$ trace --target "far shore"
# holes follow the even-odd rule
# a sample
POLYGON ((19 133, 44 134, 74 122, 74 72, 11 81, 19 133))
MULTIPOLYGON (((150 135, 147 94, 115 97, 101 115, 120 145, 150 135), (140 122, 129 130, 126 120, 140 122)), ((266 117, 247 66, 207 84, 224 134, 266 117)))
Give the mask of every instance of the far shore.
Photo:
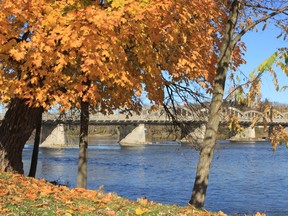
POLYGON ((265 142, 270 141, 266 138, 240 138, 238 139, 227 139, 227 141, 234 142, 265 142))
MULTIPOLYGON (((264 138, 250 139, 245 139, 241 138, 243 139, 221 139, 217 140, 217 143, 225 144, 226 143, 257 143, 268 142, 269 140, 264 138)), ((114 144, 118 143, 118 137, 114 135, 110 134, 95 134, 93 135, 89 135, 89 139, 90 138, 98 140, 111 140, 111 141, 115 140, 115 143, 111 143, 109 142, 101 144, 100 145, 116 145, 114 144)), ((40 147, 47 148, 57 148, 74 147, 78 146, 78 143, 76 142, 70 144, 46 145, 45 146, 41 145, 40 146, 40 147)), ((196 145, 191 143, 185 142, 178 142, 185 146, 199 147, 199 144, 196 145)), ((162 140, 164 141, 159 141, 162 142, 174 142, 170 140, 162 140)), ((158 143, 160 142, 156 141, 146 145, 150 145, 154 143, 158 143)), ((33 142, 29 142, 31 143, 27 143, 27 145, 33 145, 33 142)), ((94 144, 89 143, 89 145, 99 145, 99 144, 92 143, 94 144)), ((78 136, 74 135, 72 135, 76 137, 78 136)))

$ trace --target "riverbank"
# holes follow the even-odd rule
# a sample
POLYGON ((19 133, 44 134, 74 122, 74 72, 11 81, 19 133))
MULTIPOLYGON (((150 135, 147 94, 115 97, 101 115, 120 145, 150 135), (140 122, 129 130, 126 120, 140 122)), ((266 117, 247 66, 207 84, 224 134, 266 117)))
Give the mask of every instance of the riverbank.
MULTIPOLYGON (((158 203, 186 206, 190 197, 196 171, 199 154, 195 149, 185 145, 176 146, 160 145, 148 145, 140 148, 130 147, 121 147, 117 145, 90 145, 88 153, 88 178, 87 187, 95 191, 103 184, 106 192, 115 192, 122 197, 135 201, 141 196, 158 203)), ((282 145, 273 153, 271 145, 267 142, 257 143, 235 143, 227 142, 216 144, 209 181, 209 188, 205 208, 215 212, 222 211, 229 215, 253 215, 258 211, 266 211, 268 216, 288 215, 288 196, 282 188, 288 186, 288 172, 284 172, 288 162, 286 146, 282 145)), ((37 170, 37 178, 43 178, 49 181, 57 181, 71 188, 77 187, 78 147, 60 149, 40 148, 37 170)), ((22 153, 25 174, 29 174, 33 146, 27 146, 22 153)))
POLYGON ((105 193, 100 189, 96 191, 92 190, 87 190, 78 188, 74 189, 70 189, 64 186, 56 186, 43 180, 38 180, 33 178, 25 177, 23 175, 0 172, 0 214, 7 215, 63 215, 67 216, 78 215, 105 215, 109 216, 124 215, 180 215, 203 216, 226 216, 226 214, 222 212, 215 213, 211 212, 198 210, 191 207, 182 207, 175 205, 164 205, 150 201, 144 198, 140 198, 136 201, 132 201, 120 197, 113 193, 105 193))

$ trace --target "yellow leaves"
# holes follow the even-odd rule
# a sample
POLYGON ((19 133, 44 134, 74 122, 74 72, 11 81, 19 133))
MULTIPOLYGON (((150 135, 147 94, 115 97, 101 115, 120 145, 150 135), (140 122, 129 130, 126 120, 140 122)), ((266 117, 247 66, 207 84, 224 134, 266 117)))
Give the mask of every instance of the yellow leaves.
POLYGON ((35 77, 35 76, 31 78, 31 83, 33 84, 37 84, 38 82, 38 77, 35 77))
POLYGON ((25 56, 26 52, 26 51, 21 50, 23 51, 21 51, 17 49, 13 48, 9 51, 9 54, 17 61, 23 60, 25 56))
POLYGON ((109 54, 108 50, 103 50, 102 53, 102 57, 103 55, 102 61, 106 61, 106 58, 109 58, 110 54, 109 54))
POLYGON ((226 216, 223 212, 213 213, 188 207, 183 207, 158 204, 151 201, 148 202, 146 199, 140 199, 136 202, 124 199, 112 193, 106 194, 100 191, 87 190, 78 188, 70 189, 66 187, 53 185, 43 180, 39 180, 22 176, 15 176, 10 173, 0 173, 0 191, 4 190, 9 192, 5 196, 1 196, 0 209, 0 213, 4 213, 6 215, 13 215, 13 210, 15 214, 15 207, 17 207, 17 212, 25 212, 26 215, 33 215, 36 211, 38 215, 65 215, 69 216, 74 215, 104 215, 108 216, 123 215, 195 215, 202 216, 209 215, 226 216), (36 196, 31 195, 36 193, 36 196))
POLYGON ((204 82, 200 82, 199 84, 204 88, 208 88, 208 84, 204 82))
POLYGON ((11 199, 16 202, 20 202, 23 201, 23 198, 16 196, 11 196, 11 199))
POLYGON ((221 211, 219 211, 217 215, 218 216, 228 216, 228 215, 221 211))
POLYGON ((52 25, 56 24, 57 20, 58 19, 54 19, 57 17, 58 14, 52 12, 51 14, 51 12, 46 16, 46 20, 47 24, 52 25), (56 17, 55 16, 56 14, 56 17))
POLYGON ((288 77, 288 52, 287 48, 285 48, 287 49, 283 48, 281 49, 280 50, 279 59, 276 63, 282 70, 288 77))
POLYGON ((75 2, 75 0, 67 0, 67 4, 69 5, 73 5, 75 2))
POLYGON ((270 143, 271 141, 273 151, 276 151, 277 146, 281 144, 282 142, 286 142, 285 143, 288 149, 288 135, 284 127, 280 125, 278 126, 270 126, 273 128, 269 130, 271 131, 269 135, 270 143))
POLYGON ((105 212, 106 215, 109 216, 115 216, 116 215, 115 211, 109 209, 108 208, 105 212))
POLYGON ((132 85, 132 80, 130 79, 129 78, 124 72, 121 77, 118 81, 119 84, 121 84, 119 85, 123 87, 128 86, 132 86, 133 84, 132 85))
POLYGON ((62 1, 58 1, 58 4, 59 5, 53 4, 49 5, 49 4, 44 5, 46 6, 42 13, 45 13, 45 16, 42 16, 40 20, 42 21, 41 26, 43 26, 45 29, 50 30, 54 28, 57 24, 58 23, 62 21, 60 20, 62 16, 61 6, 59 4, 61 4, 62 1))
POLYGON ((32 200, 38 199, 38 197, 36 193, 26 193, 26 198, 32 200))
POLYGON ((2 102, 7 103, 9 102, 11 98, 9 97, 11 96, 5 94, 0 97, 0 98, 2 102))
POLYGON ((7 213, 8 211, 8 209, 4 208, 0 205, 0 213, 7 213))
POLYGON ((136 207, 135 214, 138 215, 143 215, 145 213, 149 213, 150 212, 149 209, 145 209, 138 207, 137 209, 136 207))
POLYGON ((1 54, 9 55, 9 53, 12 49, 12 55, 14 51, 16 54, 17 52, 18 51, 14 48, 16 44, 16 40, 14 39, 9 40, 11 41, 7 41, 6 37, 2 36, 2 39, 0 40, 1 42, 0 51, 1 49, 1 54))
POLYGON ((40 196, 43 196, 41 197, 46 196, 53 194, 54 192, 52 188, 50 187, 52 186, 46 186, 42 188, 41 189, 40 196))
POLYGON ((9 191, 6 189, 0 189, 0 197, 2 197, 9 194, 9 191))
MULTIPOLYGON (((147 86, 146 90, 150 93, 148 98, 157 104, 164 98, 163 81, 160 70, 168 70, 174 81, 182 81, 202 77, 211 81, 214 76, 216 57, 210 53, 215 41, 212 34, 216 31, 217 21, 220 16, 211 1, 195 2, 182 0, 178 1, 158 0, 154 2, 147 0, 114 0, 109 4, 105 4, 108 8, 104 10, 99 6, 99 2, 93 1, 87 6, 73 0, 61 1, 31 2, 32 9, 19 1, 18 9, 26 14, 27 20, 32 30, 31 40, 27 41, 25 46, 18 44, 12 40, 8 47, 7 37, 0 40, 7 43, 2 49, 17 61, 25 60, 25 64, 21 65, 21 90, 15 87, 17 96, 26 98, 31 105, 48 107, 52 104, 58 102, 63 109, 68 109, 82 97, 94 106, 100 103, 107 109, 118 108, 125 105, 131 108, 137 107, 137 99, 142 95, 142 86, 147 86), (83 76, 92 80, 94 86, 85 87, 82 83, 83 76), (194 15, 194 21, 190 21, 190 14, 194 15), (210 20, 216 20, 212 25, 210 20)), ((7 23, 3 29, 11 32, 15 28, 20 31, 22 27, 7 23)), ((11 9, 16 9, 16 5, 10 4, 11 9)), ((18 68, 18 64, 14 64, 12 68, 18 68)), ((7 64, 11 62, 6 58, 7 64)))
POLYGON ((236 134, 237 133, 241 132, 243 129, 239 123, 237 116, 236 116, 232 114, 232 115, 229 116, 229 123, 228 127, 231 132, 236 134))
POLYGON ((37 68, 41 67, 43 58, 39 53, 35 53, 32 57, 34 58, 32 61, 32 62, 35 66, 37 68))
POLYGON ((112 8, 119 8, 124 6, 125 4, 125 0, 113 0, 111 4, 112 8))
POLYGON ((69 209, 65 211, 65 216, 73 216, 74 211, 71 209, 69 209))
POLYGON ((42 89, 38 87, 36 90, 37 93, 35 99, 36 97, 36 100, 40 102, 40 103, 45 101, 47 96, 47 91, 44 89, 42 89))

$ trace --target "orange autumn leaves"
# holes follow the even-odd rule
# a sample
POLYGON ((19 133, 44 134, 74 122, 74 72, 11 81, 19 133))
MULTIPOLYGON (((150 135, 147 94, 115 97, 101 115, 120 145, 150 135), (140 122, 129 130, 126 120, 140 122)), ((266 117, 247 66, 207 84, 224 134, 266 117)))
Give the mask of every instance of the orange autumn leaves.
POLYGON ((55 186, 43 180, 38 180, 31 178, 25 178, 24 176, 17 174, 12 175, 7 173, 6 174, 2 173, 1 175, 9 179, 0 179, 0 191, 1 197, 0 212, 7 213, 12 206, 16 206, 23 211, 28 211, 25 213, 31 213, 31 209, 43 209, 44 212, 52 212, 55 214, 63 215, 69 213, 69 215, 90 213, 97 210, 96 206, 104 205, 109 202, 111 202, 112 194, 100 194, 95 191, 80 189, 76 188, 71 190, 63 186, 55 186), (86 200, 90 204, 94 203, 95 207, 82 204, 81 203, 85 203, 86 200), (29 207, 30 209, 24 209, 29 207))
POLYGON ((68 109, 74 106, 79 107, 80 98, 105 113, 121 107, 137 110, 141 107, 140 98, 141 94, 145 90, 150 101, 155 104, 160 104, 164 97, 164 87, 167 82, 163 80, 162 70, 168 71, 171 82, 189 82, 192 78, 200 82, 213 83, 217 54, 220 44, 219 33, 222 29, 221 21, 225 20, 226 15, 215 2, 210 0, 198 1, 178 0, 180 1, 114 0, 105 4, 104 8, 99 5, 98 1, 86 1, 66 0, 54 1, 34 0, 30 1, 14 0, 3 0, 0 5, 0 57, 1 61, 0 82, 0 101, 6 102, 15 97, 26 99, 31 106, 42 106, 47 109, 54 105, 59 104, 63 110, 68 109), (86 84, 88 80, 92 81, 90 85, 86 84))
MULTIPOLYGON (((77 188, 75 189, 70 189, 64 186, 55 186, 43 180, 38 180, 34 178, 24 177, 23 175, 0 172, 0 214, 9 215, 63 215, 67 216, 78 215, 108 215, 112 216, 119 215, 153 215, 180 215, 184 216, 188 215, 199 216, 226 216, 226 214, 221 211, 214 213, 203 210, 203 211, 190 207, 192 206, 182 207, 175 205, 163 205, 146 199, 140 198, 135 201, 131 201, 110 193, 106 194, 100 190, 96 191, 77 188)), ((254 216, 264 216, 267 214, 258 212, 254 216)))
POLYGON ((39 180, 32 178, 28 178, 21 175, 8 173, 0 173, 0 213, 12 215, 63 215, 67 216, 76 215, 108 215, 112 216, 119 215, 174 215, 217 216, 223 216, 227 215, 220 211, 218 214, 205 211, 201 211, 190 207, 181 207, 174 205, 173 206, 158 204, 146 199, 139 199, 135 202, 122 198, 113 193, 106 194, 101 191, 95 191, 76 188, 77 189, 72 189, 62 186, 56 186, 46 182, 43 180, 39 180))

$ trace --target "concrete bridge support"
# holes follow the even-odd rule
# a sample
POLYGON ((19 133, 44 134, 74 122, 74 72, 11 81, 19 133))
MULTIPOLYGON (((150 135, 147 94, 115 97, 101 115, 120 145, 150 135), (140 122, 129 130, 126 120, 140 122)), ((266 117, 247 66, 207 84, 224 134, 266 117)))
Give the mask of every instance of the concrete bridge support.
MULTIPOLYGON (((47 125, 42 125, 41 132, 40 143, 43 143, 52 132, 57 126, 57 124, 51 124, 47 125)), ((33 140, 34 142, 34 138, 33 136, 33 140)))
MULTIPOLYGON (((144 124, 138 124, 140 125, 133 124, 135 125, 121 125, 118 127, 119 139, 119 143, 124 146, 134 146, 147 144, 151 143, 147 141, 146 133, 146 129, 144 124)), ((40 147, 58 147, 65 146, 69 144, 68 141, 69 141, 65 135, 65 128, 64 124, 60 124, 56 125, 45 125, 42 129, 41 138, 41 142, 40 147)))
POLYGON ((119 141, 121 141, 123 139, 137 127, 139 125, 133 124, 129 125, 121 125, 117 126, 117 130, 119 141))
POLYGON ((120 145, 125 146, 133 146, 149 144, 146 139, 146 131, 145 124, 139 124, 139 125, 133 128, 133 127, 125 125, 126 126, 119 126, 118 128, 120 135, 119 133, 120 142, 119 140, 120 145))
POLYGON ((56 147, 63 146, 67 145, 65 135, 65 129, 63 124, 59 124, 52 127, 43 127, 41 139, 41 143, 40 147, 56 147), (52 131, 50 130, 53 129, 52 131))
POLYGON ((203 142, 203 141, 205 134, 206 128, 206 124, 198 124, 194 125, 186 125, 182 127, 181 128, 181 142, 186 143, 190 143, 193 145, 197 145, 203 142))
POLYGON ((251 140, 256 139, 255 127, 248 126, 250 127, 246 128, 241 132, 230 138, 230 140, 240 140, 238 141, 245 140, 251 140))

